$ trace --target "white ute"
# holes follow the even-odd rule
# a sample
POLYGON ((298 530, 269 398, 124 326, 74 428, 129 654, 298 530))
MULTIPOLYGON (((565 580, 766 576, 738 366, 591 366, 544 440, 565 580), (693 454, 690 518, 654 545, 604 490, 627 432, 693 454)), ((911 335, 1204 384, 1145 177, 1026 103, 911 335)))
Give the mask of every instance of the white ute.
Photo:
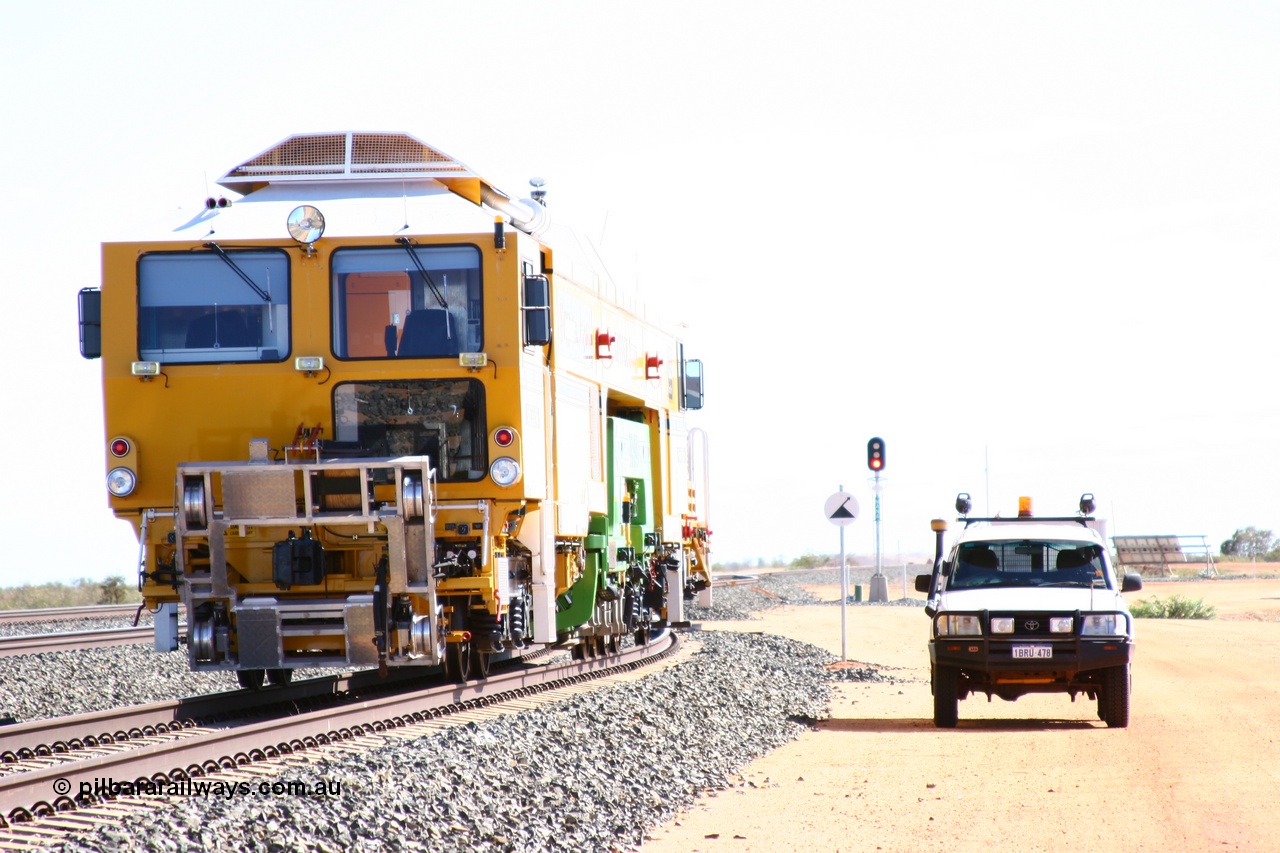
POLYGON ((932 574, 916 576, 916 589, 929 595, 926 612, 932 618, 930 653, 935 725, 946 729, 958 724, 958 701, 978 692, 1012 701, 1028 693, 1082 694, 1097 701, 1098 715, 1109 727, 1127 727, 1130 717, 1130 667, 1134 645, 1133 620, 1122 594, 1142 589, 1140 575, 1115 576, 1101 523, 1090 515, 1094 508, 1092 495, 1081 496, 1079 516, 1036 519, 1031 513, 1029 499, 1022 498, 1017 518, 969 518, 970 497, 962 492, 956 505, 964 525, 944 560, 941 553, 945 522, 933 522, 938 538, 938 554, 932 574))

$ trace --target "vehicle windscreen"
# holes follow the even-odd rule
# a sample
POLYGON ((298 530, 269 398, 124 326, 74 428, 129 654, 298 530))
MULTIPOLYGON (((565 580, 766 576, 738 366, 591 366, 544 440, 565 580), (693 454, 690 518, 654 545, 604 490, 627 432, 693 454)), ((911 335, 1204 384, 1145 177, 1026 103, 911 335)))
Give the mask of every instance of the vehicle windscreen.
POLYGON ((1109 588, 1110 584, 1105 570, 1101 546, 1075 541, 1048 541, 1023 539, 961 543, 947 585, 949 590, 995 587, 1058 587, 1109 588))
POLYGON ((347 248, 334 251, 332 263, 333 353, 340 359, 457 357, 460 353, 481 351, 483 321, 479 250, 473 246, 441 246, 419 247, 408 245, 392 248, 347 248))
POLYGON ((224 250, 212 243, 209 251, 174 253, 149 253, 138 261, 138 348, 140 359, 165 363, 277 362, 286 359, 290 350, 290 297, 288 256, 280 250, 224 250))

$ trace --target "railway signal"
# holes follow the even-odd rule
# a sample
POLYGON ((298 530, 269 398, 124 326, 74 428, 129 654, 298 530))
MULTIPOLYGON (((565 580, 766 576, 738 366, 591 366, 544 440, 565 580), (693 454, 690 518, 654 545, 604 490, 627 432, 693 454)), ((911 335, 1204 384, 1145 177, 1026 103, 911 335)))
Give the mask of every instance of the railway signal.
POLYGON ((867 448, 867 465, 870 470, 877 473, 884 469, 885 461, 885 444, 882 438, 874 437, 868 441, 867 448))

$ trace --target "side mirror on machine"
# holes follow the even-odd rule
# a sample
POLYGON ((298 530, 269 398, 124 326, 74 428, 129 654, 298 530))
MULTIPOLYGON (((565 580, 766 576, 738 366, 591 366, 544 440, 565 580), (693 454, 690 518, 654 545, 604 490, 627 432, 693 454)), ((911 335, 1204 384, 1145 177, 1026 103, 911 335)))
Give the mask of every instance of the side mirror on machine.
POLYGON ((700 410, 703 406, 703 362, 698 359, 689 359, 682 362, 682 407, 687 410, 700 410))
POLYGON ((550 344, 552 339, 549 278, 545 275, 526 275, 524 279, 524 305, 525 345, 530 346, 544 346, 550 344))
POLYGON ((1143 583, 1141 575, 1131 572, 1125 574, 1122 579, 1121 592, 1123 593, 1139 591, 1143 588, 1143 583))
POLYGON ((83 358, 92 359, 101 357, 101 290, 94 288, 84 288, 79 291, 78 299, 79 307, 79 327, 80 349, 83 358))

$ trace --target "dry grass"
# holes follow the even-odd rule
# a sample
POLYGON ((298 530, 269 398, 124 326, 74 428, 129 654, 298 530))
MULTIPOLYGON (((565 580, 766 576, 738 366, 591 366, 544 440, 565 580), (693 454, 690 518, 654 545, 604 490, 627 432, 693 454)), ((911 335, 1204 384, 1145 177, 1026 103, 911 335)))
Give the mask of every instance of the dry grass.
POLYGON ((0 610, 15 610, 51 607, 65 607, 86 606, 107 603, 124 603, 141 602, 141 597, 135 587, 124 582, 122 577, 114 577, 102 582, 84 578, 69 583, 48 583, 36 585, 27 584, 19 587, 0 588, 0 610))

